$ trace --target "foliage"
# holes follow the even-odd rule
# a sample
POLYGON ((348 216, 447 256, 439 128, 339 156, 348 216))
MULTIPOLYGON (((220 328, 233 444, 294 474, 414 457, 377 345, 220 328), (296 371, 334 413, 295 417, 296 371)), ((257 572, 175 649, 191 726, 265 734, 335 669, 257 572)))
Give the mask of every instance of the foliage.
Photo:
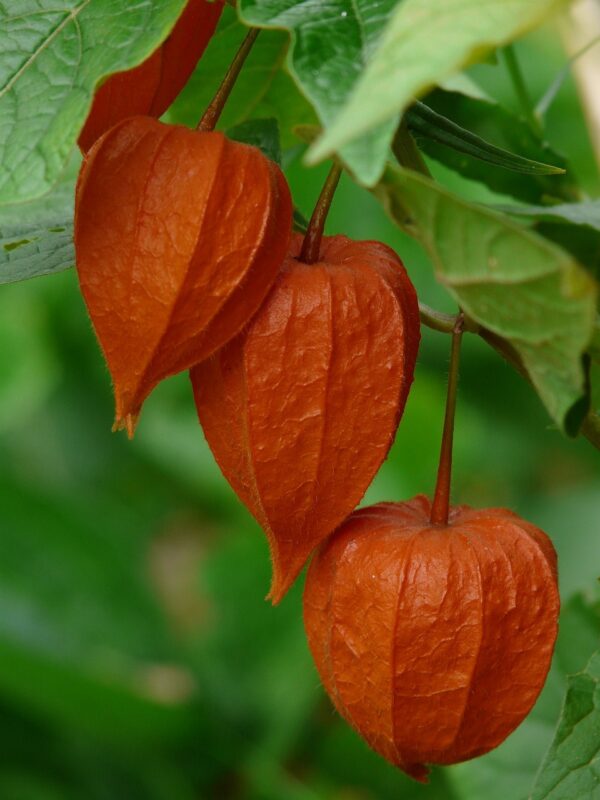
POLYGON ((61 174, 91 105, 94 89, 107 75, 139 64, 164 40, 184 6, 184 0, 144 0, 124 8, 120 0, 99 0, 93 3, 68 0, 60 6, 50 0, 26 0, 19 4, 18 13, 10 13, 8 3, 0 9, 0 29, 3 35, 0 56, 0 118, 0 205, 29 200, 40 196, 51 189, 61 174))

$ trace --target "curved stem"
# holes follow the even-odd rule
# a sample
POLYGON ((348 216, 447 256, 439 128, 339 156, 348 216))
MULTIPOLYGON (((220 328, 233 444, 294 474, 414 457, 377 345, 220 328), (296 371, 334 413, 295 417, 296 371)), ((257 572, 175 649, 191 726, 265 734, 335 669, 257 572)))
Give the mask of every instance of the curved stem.
POLYGON ((320 248, 326 220, 333 198, 336 189, 342 173, 342 168, 334 162, 329 172, 314 209, 304 239, 299 259, 304 263, 311 264, 319 261, 320 248))
POLYGON ((244 39, 215 95, 205 111, 197 127, 201 131, 212 131, 215 127, 246 59, 260 31, 258 28, 253 28, 248 33, 244 39))
POLYGON ((449 512, 453 437, 461 342, 464 323, 464 316, 462 312, 455 318, 453 330, 445 416, 436 487, 430 515, 430 522, 435 525, 447 525, 449 512))
POLYGON ((515 50, 513 44, 508 44, 503 50, 506 65, 517 97, 523 113, 530 127, 537 136, 542 135, 542 128, 539 120, 536 116, 531 98, 518 62, 515 50))
MULTIPOLYGON (((419 302, 420 319, 422 324, 429 328, 443 333, 452 334, 456 324, 456 316, 440 312, 423 303, 419 302)), ((474 333, 481 333, 481 326, 476 322, 463 314, 463 331, 474 333)))

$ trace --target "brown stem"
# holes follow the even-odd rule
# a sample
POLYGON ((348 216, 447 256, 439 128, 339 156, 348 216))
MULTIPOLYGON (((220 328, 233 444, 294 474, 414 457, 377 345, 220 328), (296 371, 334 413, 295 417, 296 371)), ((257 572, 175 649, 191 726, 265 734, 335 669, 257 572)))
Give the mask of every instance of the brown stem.
POLYGON ((430 520, 433 525, 447 525, 449 514, 452 457, 452 451, 460 354, 460 349, 464 323, 464 316, 461 312, 455 319, 453 331, 444 425, 435 493, 431 509, 430 520))
POLYGON ((215 95, 205 111, 197 127, 201 131, 213 131, 223 110, 225 104, 231 92, 244 63, 260 31, 258 28, 253 28, 248 33, 244 39, 215 95))
POLYGON ((319 260, 321 243, 325 224, 335 191, 342 173, 342 168, 334 162, 329 172, 314 209, 304 239, 299 259, 304 263, 311 264, 319 260))

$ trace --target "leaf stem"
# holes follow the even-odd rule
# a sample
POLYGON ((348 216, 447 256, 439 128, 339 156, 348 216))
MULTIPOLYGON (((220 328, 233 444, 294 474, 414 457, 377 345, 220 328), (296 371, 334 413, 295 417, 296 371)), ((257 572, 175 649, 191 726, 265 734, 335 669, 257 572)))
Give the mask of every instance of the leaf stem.
POLYGON ((452 453, 454 426, 460 355, 460 349, 464 324, 464 316, 461 311, 455 318, 453 329, 445 417, 436 486, 431 509, 430 520, 433 525, 447 525, 449 514, 452 453))
POLYGON ((514 45, 511 44, 504 47, 503 52, 506 66, 512 82, 514 90, 526 120, 534 133, 540 137, 543 133, 540 121, 535 114, 534 107, 515 52, 514 45))
MULTIPOLYGON (((419 302, 419 309, 421 322, 426 326, 436 331, 448 334, 452 334, 454 330, 456 322, 456 316, 440 312, 423 303, 419 302)), ((480 325, 463 314, 463 331, 467 331, 473 333, 480 333, 480 325)))
POLYGON ((327 216, 338 184, 342 173, 342 168, 335 162, 331 168, 326 179, 312 214, 304 239, 299 259, 306 264, 311 264, 319 261, 321 243, 327 216))
POLYGON ((239 49, 229 67, 215 95, 205 111, 197 127, 201 131, 210 131, 214 130, 228 98, 233 88, 244 63, 260 31, 258 28, 252 28, 245 37, 239 49))
MULTIPOLYGON (((529 374, 517 352, 507 340, 487 329, 468 317, 464 315, 463 331, 477 334, 533 387, 533 383, 529 374)), ((421 323, 433 330, 447 334, 453 333, 456 317, 433 309, 419 301, 419 307, 421 323)), ((600 413, 591 410, 588 414, 581 428, 581 433, 596 449, 600 450, 600 413)))

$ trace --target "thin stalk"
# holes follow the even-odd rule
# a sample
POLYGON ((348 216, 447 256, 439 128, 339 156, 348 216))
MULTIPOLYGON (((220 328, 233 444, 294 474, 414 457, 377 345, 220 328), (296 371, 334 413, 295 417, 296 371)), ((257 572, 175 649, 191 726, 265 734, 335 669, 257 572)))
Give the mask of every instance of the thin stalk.
POLYGON ((522 73, 513 45, 508 45, 503 50, 505 62, 513 85, 514 90, 524 115, 531 129, 538 135, 542 136, 542 127, 540 122, 535 113, 534 106, 522 73))
POLYGON ((319 261, 321 242, 328 213, 343 170, 338 164, 334 163, 331 168, 326 179, 312 214, 304 239, 299 259, 304 263, 311 264, 319 261))
POLYGON ((201 131, 212 131, 215 127, 246 59, 260 31, 258 28, 253 28, 248 33, 244 39, 215 95, 205 111, 197 127, 201 131))
POLYGON ((430 516, 430 520, 433 525, 447 525, 449 514, 452 455, 453 436, 459 371, 460 349, 464 323, 464 317, 461 311, 455 319, 453 330, 444 425, 436 486, 430 516))

